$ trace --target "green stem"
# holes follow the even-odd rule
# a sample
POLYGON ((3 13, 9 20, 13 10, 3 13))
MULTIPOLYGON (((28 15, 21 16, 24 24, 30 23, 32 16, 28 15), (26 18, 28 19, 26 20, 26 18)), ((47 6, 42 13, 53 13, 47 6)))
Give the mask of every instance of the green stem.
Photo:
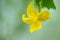
POLYGON ((40 12, 42 7, 41 3, 42 5, 42 0, 35 0, 36 4, 38 7, 39 12, 40 12))

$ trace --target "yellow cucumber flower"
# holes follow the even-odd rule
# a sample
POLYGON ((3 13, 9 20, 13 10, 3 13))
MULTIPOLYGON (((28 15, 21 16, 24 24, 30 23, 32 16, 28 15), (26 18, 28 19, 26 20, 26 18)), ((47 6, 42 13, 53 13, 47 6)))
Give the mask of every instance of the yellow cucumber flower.
POLYGON ((22 15, 22 21, 25 23, 30 24, 30 32, 34 32, 41 29, 42 27, 42 22, 48 20, 50 18, 50 14, 48 10, 45 10, 41 12, 38 12, 38 10, 31 7, 34 6, 32 4, 34 3, 30 3, 30 4, 27 9, 27 12, 28 18, 25 17, 25 14, 22 15))

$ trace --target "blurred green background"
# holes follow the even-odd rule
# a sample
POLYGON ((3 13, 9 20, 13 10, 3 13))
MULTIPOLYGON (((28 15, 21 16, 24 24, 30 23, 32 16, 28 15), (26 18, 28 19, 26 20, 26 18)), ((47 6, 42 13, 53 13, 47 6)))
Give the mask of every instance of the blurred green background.
POLYGON ((21 19, 22 14, 25 13, 26 15, 26 11, 27 7, 32 0, 0 0, 0 40, 60 40, 60 0, 54 0, 55 6, 56 4, 56 10, 50 9, 51 15, 51 19, 43 23, 42 29, 36 32, 30 33, 29 30, 29 25, 23 23, 21 19))

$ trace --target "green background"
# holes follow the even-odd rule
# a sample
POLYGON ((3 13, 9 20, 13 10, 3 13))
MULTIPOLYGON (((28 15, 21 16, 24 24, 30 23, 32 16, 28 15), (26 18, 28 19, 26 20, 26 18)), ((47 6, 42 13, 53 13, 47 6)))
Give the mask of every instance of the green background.
POLYGON ((27 7, 32 0, 0 0, 0 40, 60 40, 60 0, 54 0, 54 2, 56 6, 56 10, 50 9, 51 15, 51 16, 50 20, 49 20, 45 22, 43 22, 43 25, 41 30, 31 33, 30 33, 29 29, 29 25, 23 23, 21 19, 21 17, 23 13, 26 14, 26 11, 27 7))

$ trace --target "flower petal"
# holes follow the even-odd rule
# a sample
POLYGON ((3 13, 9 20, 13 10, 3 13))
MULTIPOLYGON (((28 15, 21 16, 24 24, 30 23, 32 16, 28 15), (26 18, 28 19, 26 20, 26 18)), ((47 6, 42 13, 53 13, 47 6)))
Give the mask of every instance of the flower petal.
POLYGON ((27 13, 28 17, 31 17, 39 15, 38 14, 38 10, 35 8, 34 10, 34 2, 32 2, 28 5, 27 9, 27 13))
POLYGON ((45 21, 49 19, 51 15, 50 14, 46 9, 45 11, 41 12, 39 16, 39 20, 41 21, 45 21))
POLYGON ((41 29, 42 27, 42 23, 40 22, 36 22, 32 24, 31 24, 30 28, 30 32, 34 32, 41 29))
POLYGON ((22 16, 22 20, 24 23, 31 24, 32 22, 33 21, 29 18, 26 18, 24 14, 22 16))
POLYGON ((33 2, 29 4, 27 8, 27 15, 29 12, 29 14, 33 11, 33 7, 31 6, 33 6, 33 2))

